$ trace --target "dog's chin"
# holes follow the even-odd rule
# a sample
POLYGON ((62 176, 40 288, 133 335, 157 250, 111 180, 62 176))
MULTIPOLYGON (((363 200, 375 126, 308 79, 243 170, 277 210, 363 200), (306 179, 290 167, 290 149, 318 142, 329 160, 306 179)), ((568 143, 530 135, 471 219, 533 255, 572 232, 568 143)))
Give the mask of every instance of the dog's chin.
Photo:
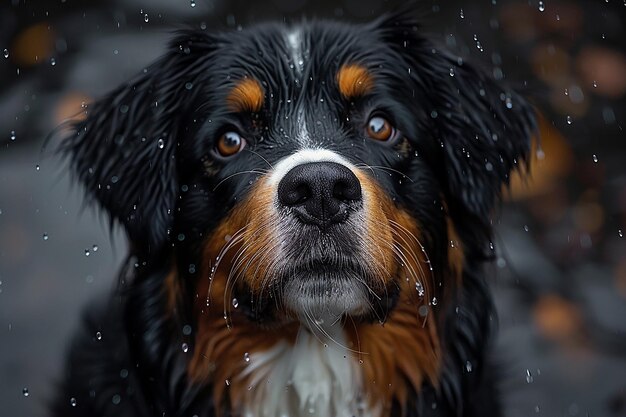
POLYGON ((283 288, 283 301, 286 308, 294 314, 305 324, 320 324, 320 322, 337 321, 346 316, 355 318, 369 315, 371 308, 371 303, 368 297, 368 291, 364 283, 364 279, 356 276, 352 273, 344 273, 336 272, 331 274, 325 273, 307 272, 309 273, 300 273, 289 278, 283 288))

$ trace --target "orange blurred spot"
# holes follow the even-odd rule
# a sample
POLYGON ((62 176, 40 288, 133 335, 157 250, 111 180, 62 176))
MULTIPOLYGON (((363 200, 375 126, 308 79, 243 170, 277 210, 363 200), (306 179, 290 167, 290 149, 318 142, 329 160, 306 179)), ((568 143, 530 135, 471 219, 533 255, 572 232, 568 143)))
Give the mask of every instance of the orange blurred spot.
POLYGON ((576 60, 577 69, 587 85, 593 85, 592 91, 597 94, 612 98, 618 98, 622 96, 626 93, 626 56, 622 53, 618 51, 602 47, 594 46, 587 46, 582 49, 576 60))
POLYGON ((569 175, 572 169, 574 158, 572 151, 564 136, 546 120, 539 116, 539 137, 533 139, 532 143, 530 161, 530 174, 528 175, 523 171, 512 175, 509 189, 510 193, 505 193, 509 200, 517 201, 539 196, 543 196, 553 192, 557 188, 563 185, 565 177, 569 175))
POLYGON ((531 53, 530 61, 533 72, 540 79, 553 86, 563 85, 563 81, 570 78, 570 58, 567 52, 559 46, 552 43, 542 43, 534 47, 531 53))
POLYGON ((581 337, 583 329, 583 320, 579 309, 572 303, 557 295, 543 295, 536 304, 533 312, 535 324, 540 332, 545 338, 556 341, 572 341, 581 337))
POLYGON ((12 58, 15 63, 22 66, 31 66, 45 61, 52 56, 54 51, 55 35, 54 31, 50 29, 47 23, 40 23, 31 26, 18 33, 13 43, 12 52, 12 58))
POLYGON ((81 120, 85 118, 85 106, 91 99, 87 96, 79 92, 72 92, 60 98, 55 107, 54 120, 55 124, 59 124, 70 119, 81 120))

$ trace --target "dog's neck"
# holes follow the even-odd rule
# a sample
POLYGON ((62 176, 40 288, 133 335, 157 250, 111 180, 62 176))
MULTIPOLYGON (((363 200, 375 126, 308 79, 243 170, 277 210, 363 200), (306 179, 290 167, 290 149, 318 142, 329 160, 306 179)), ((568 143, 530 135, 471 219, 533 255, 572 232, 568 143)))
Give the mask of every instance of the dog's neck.
POLYGON ((283 341, 276 345, 271 350, 250 354, 248 367, 237 377, 247 380, 250 387, 242 393, 241 410, 241 417, 323 416, 334 417, 375 417, 380 415, 380 407, 372 406, 364 396, 362 371, 358 361, 347 346, 347 341, 340 323, 333 325, 310 329, 302 326, 293 345, 283 341))

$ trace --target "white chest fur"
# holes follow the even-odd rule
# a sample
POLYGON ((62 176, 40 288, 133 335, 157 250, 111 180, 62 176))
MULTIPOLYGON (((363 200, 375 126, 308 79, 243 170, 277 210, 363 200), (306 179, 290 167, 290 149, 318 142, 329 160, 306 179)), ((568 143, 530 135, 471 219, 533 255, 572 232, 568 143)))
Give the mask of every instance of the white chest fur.
POLYGON ((250 377, 250 383, 241 407, 241 416, 246 417, 309 417, 313 416, 334 417, 375 417, 379 413, 370 408, 362 396, 362 377, 358 360, 346 348, 345 338, 339 325, 337 331, 333 331, 326 342, 306 329, 301 329, 294 345, 282 342, 265 352, 250 355, 250 361, 242 377, 250 377))

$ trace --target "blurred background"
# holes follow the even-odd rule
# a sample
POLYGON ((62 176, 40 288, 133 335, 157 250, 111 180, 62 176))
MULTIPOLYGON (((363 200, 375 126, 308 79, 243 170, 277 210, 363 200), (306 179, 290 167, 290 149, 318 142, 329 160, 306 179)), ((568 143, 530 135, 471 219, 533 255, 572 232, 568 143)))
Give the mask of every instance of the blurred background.
MULTIPOLYGON (((517 0, 446 1, 423 0, 415 6, 424 17, 424 29, 453 50, 487 69, 494 77, 517 85, 541 112, 542 143, 533 150, 533 177, 523 182, 516 177, 497 218, 496 261, 488 270, 501 320, 497 348, 504 370, 503 393, 507 417, 548 416, 626 416, 626 237, 626 16, 626 0, 555 1, 517 0)), ((86 303, 113 288, 114 275, 125 252, 124 236, 117 230, 110 234, 103 214, 82 206, 82 190, 70 182, 64 163, 42 146, 45 138, 59 123, 80 111, 83 105, 131 77, 160 55, 173 29, 190 26, 205 30, 236 30, 262 20, 322 17, 363 21, 399 7, 400 1, 368 0, 3 0, 0 4, 0 417, 43 416, 61 369, 65 347, 86 303)))

